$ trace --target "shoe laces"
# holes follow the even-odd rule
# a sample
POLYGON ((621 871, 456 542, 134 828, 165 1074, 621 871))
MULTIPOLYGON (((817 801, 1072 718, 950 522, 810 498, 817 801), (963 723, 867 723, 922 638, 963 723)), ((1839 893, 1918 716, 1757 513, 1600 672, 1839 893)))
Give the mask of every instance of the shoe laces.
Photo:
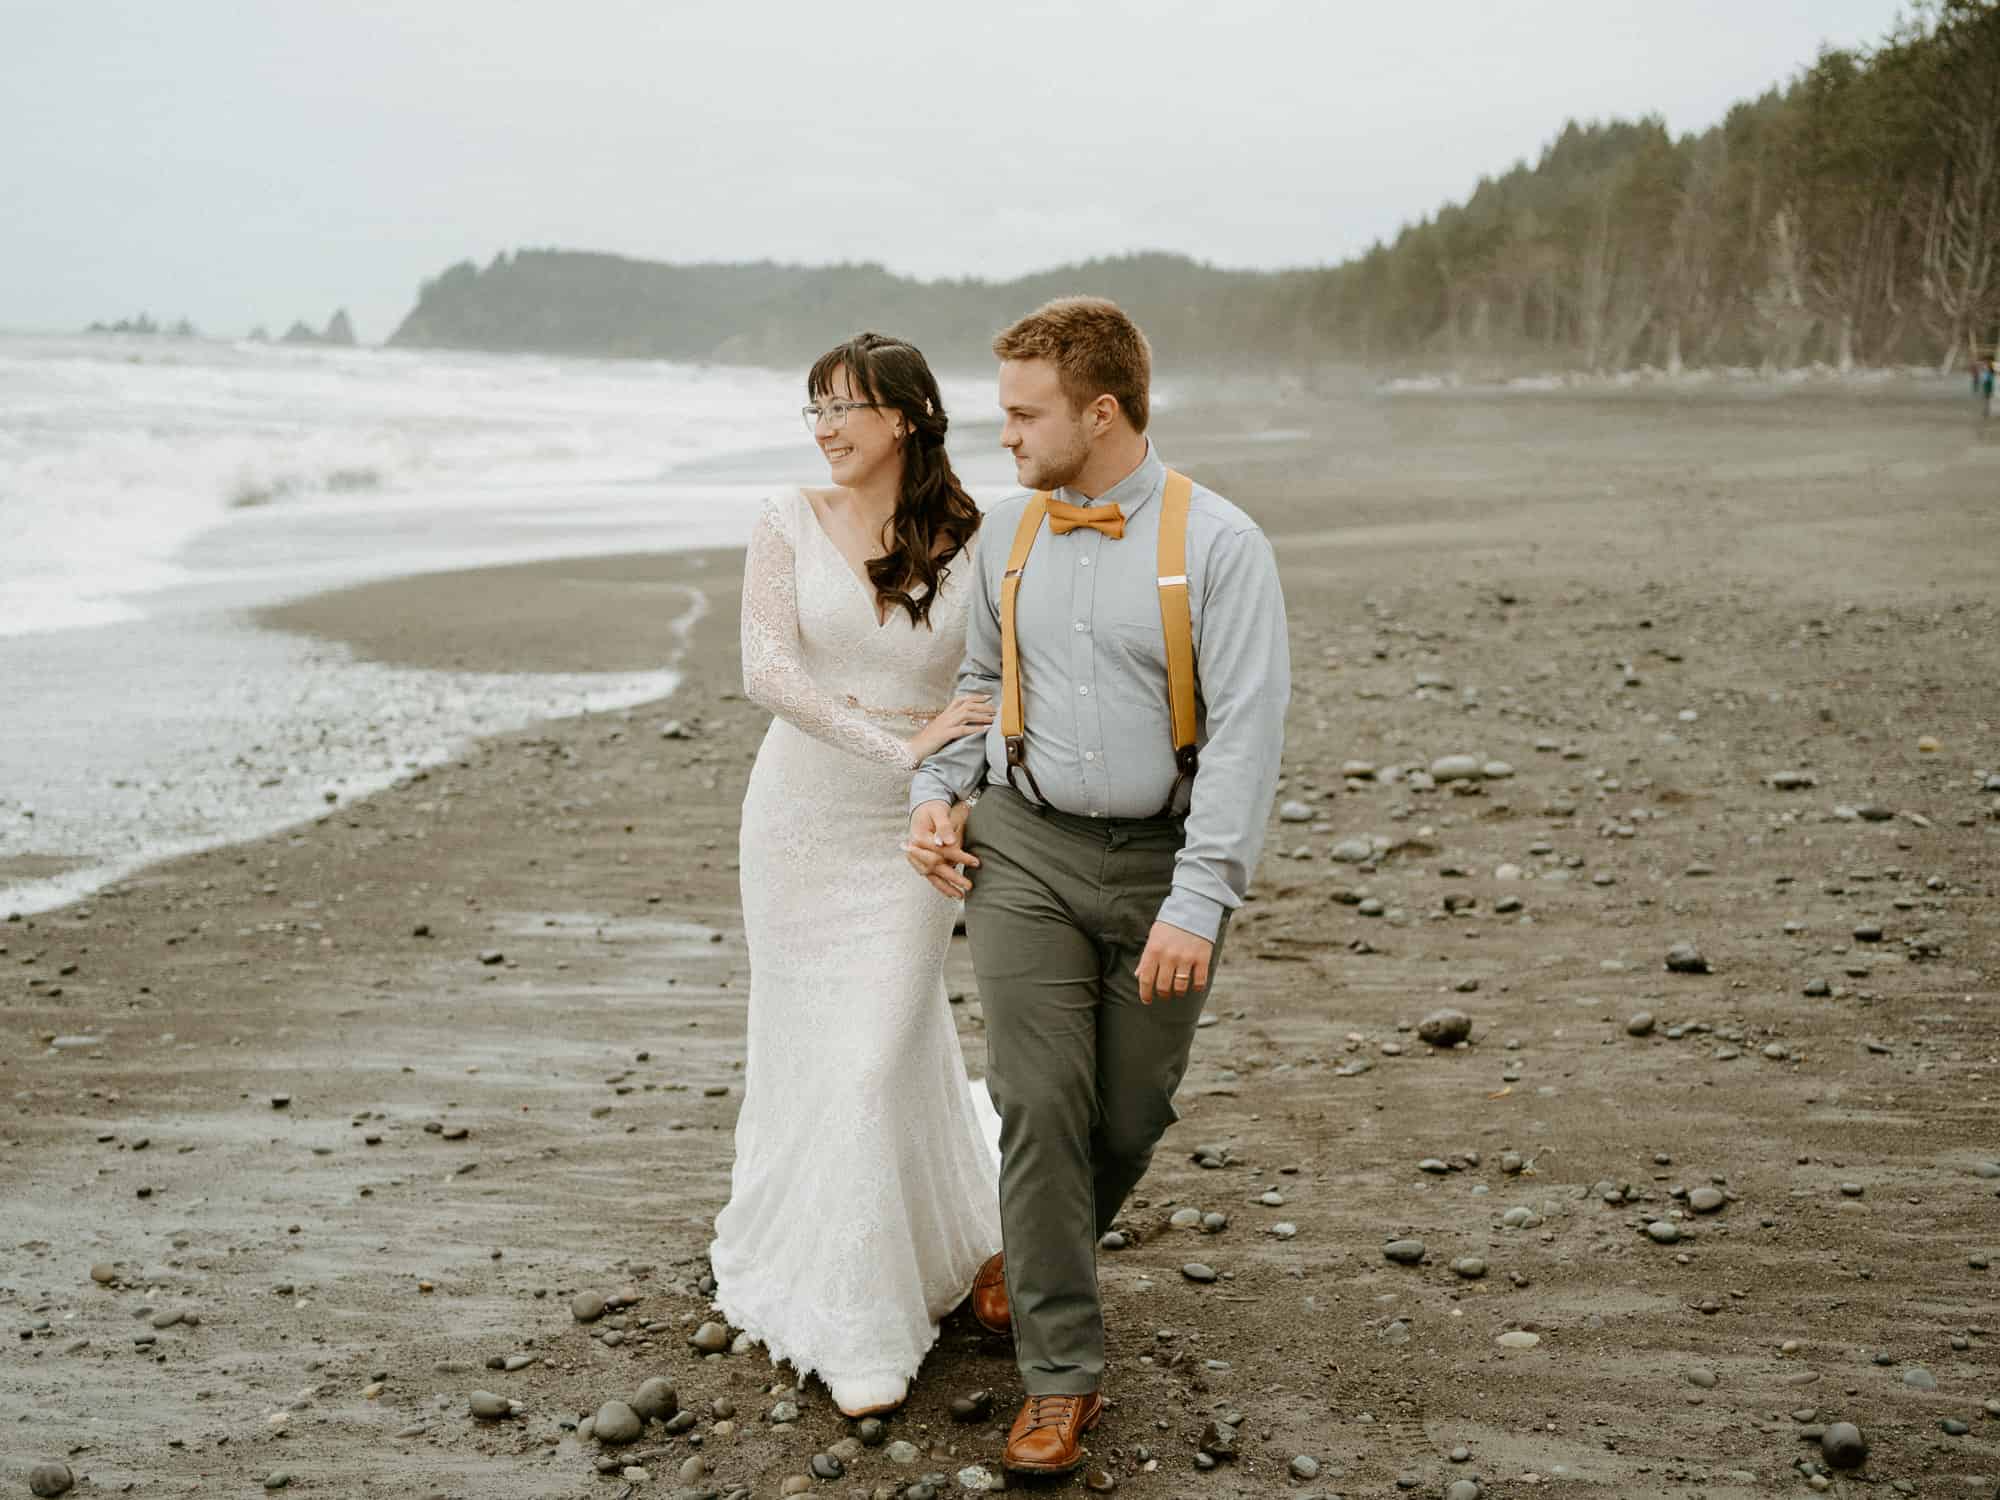
POLYGON ((1062 1426, 1072 1412, 1071 1403, 1078 1398, 1061 1395, 1045 1395, 1029 1397, 1028 1421, 1025 1430, 1032 1431, 1042 1428, 1053 1428, 1062 1426))

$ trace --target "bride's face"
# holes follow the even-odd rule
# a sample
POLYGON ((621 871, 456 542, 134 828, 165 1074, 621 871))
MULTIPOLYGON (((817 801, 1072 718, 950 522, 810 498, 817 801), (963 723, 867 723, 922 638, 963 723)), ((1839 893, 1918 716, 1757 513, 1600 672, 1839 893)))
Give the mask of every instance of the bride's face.
POLYGON ((815 403, 824 413, 815 426, 815 440, 828 463, 830 477, 836 485, 857 489, 899 474, 902 461, 900 442, 904 424, 901 415, 892 408, 855 404, 868 402, 867 393, 856 386, 849 371, 843 366, 833 373, 830 389, 816 394, 815 403), (836 428, 833 413, 847 407, 844 418, 836 428))

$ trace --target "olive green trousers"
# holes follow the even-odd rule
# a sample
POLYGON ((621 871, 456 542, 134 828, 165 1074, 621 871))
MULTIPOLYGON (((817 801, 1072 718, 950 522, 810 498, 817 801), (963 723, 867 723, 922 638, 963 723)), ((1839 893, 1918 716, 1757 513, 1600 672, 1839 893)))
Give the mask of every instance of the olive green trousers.
POLYGON ((1104 1337, 1095 1262, 1097 1244, 1148 1167, 1156 1143, 1178 1115, 1171 1101, 1184 1073, 1207 991, 1139 1002, 1136 968, 1171 882, 1184 831, 1179 819, 1099 820, 1038 808, 1009 788, 994 785, 975 806, 964 837, 980 861, 966 903, 966 926, 986 1022, 989 1088, 1001 1120, 1000 1210, 1018 1367, 1028 1394, 1082 1394, 1098 1389, 1104 1365, 1104 1337))

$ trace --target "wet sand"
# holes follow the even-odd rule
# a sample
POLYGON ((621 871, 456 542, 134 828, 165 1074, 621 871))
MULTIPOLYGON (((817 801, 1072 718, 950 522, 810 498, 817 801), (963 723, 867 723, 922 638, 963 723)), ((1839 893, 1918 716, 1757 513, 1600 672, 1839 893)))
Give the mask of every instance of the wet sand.
MULTIPOLYGON (((2000 773, 2000 444, 1970 446, 1960 407, 1922 392, 1481 396, 1169 414, 1161 449, 1258 514, 1277 541, 1291 609, 1296 681, 1282 794, 1310 816, 1274 827, 1170 1133, 1126 1217, 1135 1245, 1102 1258, 1116 1403, 1089 1448, 1126 1491, 1164 1496, 1428 1493, 1475 1474, 1490 1494, 1747 1496, 1796 1487, 1814 1423, 1855 1420, 1874 1446, 1864 1474, 1923 1495, 1991 1495, 2000 1473, 2000 1281, 2000 1048, 1996 1046, 2000 773), (1449 753, 1511 763, 1513 775, 1420 789, 1342 775, 1346 761, 1420 768, 1449 753), (1235 1458, 1197 1470, 1202 1429, 1222 1411, 1244 1413, 1235 1458), (1434 1052, 1413 1027, 1442 1005, 1472 1017, 1470 1044, 1434 1052), (1229 1215, 1218 1235, 1169 1226, 1183 1205, 1229 1215), (1696 942, 1711 972, 1668 973, 1669 946, 1696 942), (1726 1202, 1705 1215, 1672 1194, 1714 1184, 1726 1202), (1362 865, 1328 858, 1344 838, 1380 843, 1362 865), (1420 1265, 1383 1257, 1395 1237, 1423 1240, 1420 1265)), ((694 1355, 709 1223, 726 1195, 748 973, 736 909, 735 812, 765 718, 738 688, 733 556, 575 561, 384 583, 300 602, 262 618, 393 664, 477 670, 682 670, 670 701, 512 734, 287 834, 158 866, 82 904, 0 927, 4 1308, 0 1475, 19 1493, 33 1462, 67 1461, 83 1495, 253 1493, 277 1470, 298 1493, 518 1497, 696 1492, 771 1494, 849 1431, 814 1384, 788 1431, 764 1421, 782 1377, 758 1355, 694 1355), (602 1477, 577 1421, 657 1373, 702 1420, 623 1450, 650 1478, 602 1477), (634 1295, 620 1329, 571 1317, 581 1291, 634 1295), (519 1418, 489 1425, 466 1414, 475 1388, 519 1400, 519 1418)), ((1009 1357, 957 1314, 890 1435, 925 1451, 909 1466, 870 1448, 820 1491, 871 1494, 999 1458, 994 1424, 951 1422, 951 1397, 991 1387, 1002 1424, 1019 1394, 1009 1357)), ((984 1071, 977 989, 961 951, 951 981, 969 1061, 984 1071)))

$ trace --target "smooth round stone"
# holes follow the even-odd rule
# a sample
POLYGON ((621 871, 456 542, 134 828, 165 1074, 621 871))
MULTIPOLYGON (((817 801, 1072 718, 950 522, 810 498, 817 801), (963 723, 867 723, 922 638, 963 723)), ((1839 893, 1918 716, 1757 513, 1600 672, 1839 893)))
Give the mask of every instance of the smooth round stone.
POLYGON ((1423 1241, 1416 1239, 1399 1239, 1388 1242, 1383 1249, 1383 1255, 1390 1261, 1401 1264, 1417 1264, 1423 1259, 1426 1248, 1423 1241))
POLYGON ((815 1478, 827 1481, 837 1480, 845 1476, 846 1467, 839 1459, 828 1453, 818 1453, 811 1459, 810 1469, 815 1478))
POLYGON ((1488 780, 1499 780, 1511 778, 1516 772, 1512 764, 1502 760, 1488 760, 1481 766, 1481 775, 1488 780))
POLYGON ((1668 1220, 1655 1220, 1647 1225, 1646 1230, 1648 1237, 1658 1244, 1668 1245, 1676 1243, 1681 1239, 1681 1232, 1678 1226, 1668 1220))
POLYGON ((1858 1183, 1844 1182, 1839 1185, 1840 1194, 1845 1197, 1852 1198, 1861 1198, 1865 1192, 1865 1187, 1858 1183))
POLYGON ((1636 1037, 1642 1037, 1650 1034, 1654 1029, 1656 1022, 1654 1015, 1646 1010, 1633 1015, 1627 1022, 1625 1028, 1627 1034, 1636 1037))
POLYGON ((1494 1342, 1501 1347, 1512 1349, 1528 1349, 1536 1347, 1540 1342, 1540 1336, 1534 1332, 1521 1330, 1510 1330, 1499 1335, 1494 1342))
POLYGON ((1483 1278, 1489 1272, 1486 1260, 1476 1256, 1468 1256, 1455 1259, 1451 1264, 1452 1271, 1463 1279, 1472 1280, 1483 1278))
POLYGON ((701 1324, 689 1341, 691 1346, 701 1354, 720 1354, 729 1347, 730 1340, 727 1328, 721 1324, 713 1321, 701 1324))
POLYGON ((637 1440, 643 1429, 643 1423, 637 1412, 623 1400, 610 1400, 600 1406, 594 1418, 593 1432, 598 1441, 609 1444, 622 1444, 637 1440))
POLYGON ((1470 1449, 1462 1444, 1453 1448, 1447 1455, 1449 1461, 1456 1464, 1462 1464, 1470 1461, 1472 1454, 1470 1449))
POLYGON ((1447 1163, 1440 1159, 1432 1157, 1424 1159, 1418 1163, 1418 1170, 1431 1175, 1446 1175, 1450 1169, 1447 1163))
POLYGON ((1680 942, 1671 946, 1667 953, 1665 963, 1669 971, 1678 973, 1705 974, 1710 972, 1709 962, 1692 942, 1680 942))
POLYGON ((799 1495, 809 1493, 813 1487, 813 1480, 807 1475, 791 1475, 784 1479, 780 1486, 780 1494, 784 1496, 799 1495))
POLYGON ((1429 771, 1431 778, 1438 783, 1476 778, 1481 775, 1483 763, 1480 757, 1470 754, 1452 754, 1437 758, 1431 764, 1429 771))
POLYGON ((975 1465, 960 1470, 955 1477, 960 1488, 973 1493, 989 1492, 999 1487, 993 1474, 984 1467, 975 1465))
POLYGON ((1452 1482, 1444 1492, 1444 1500, 1480 1500, 1482 1493, 1480 1487, 1475 1481, 1462 1479, 1452 1482))
POLYGON ((1711 1186, 1705 1186, 1694 1189, 1689 1195, 1689 1204, 1696 1212, 1710 1213, 1720 1209, 1726 1201, 1725 1195, 1719 1190, 1711 1186))
POLYGON ((1903 1384, 1917 1390, 1932 1391, 1937 1390, 1937 1381, 1932 1373, 1921 1367, 1912 1367, 1903 1375, 1903 1384))
POLYGON ((1719 1378, 1715 1371, 1704 1367, 1698 1367, 1688 1371, 1686 1377, 1689 1383, 1701 1389, 1713 1389, 1719 1384, 1719 1378))
POLYGON ((1860 1466, 1867 1456, 1869 1449, 1868 1442, 1858 1427, 1848 1421, 1829 1424, 1820 1440, 1822 1455, 1830 1466, 1839 1469, 1852 1469, 1860 1466))
POLYGON ((117 1281, 118 1273, 115 1267, 108 1263, 97 1263, 90 1267, 89 1275, 93 1282, 102 1285, 109 1285, 117 1281))
POLYGON ((1443 1008, 1421 1019, 1417 1028, 1419 1039, 1435 1047, 1449 1047, 1468 1038, 1472 1025, 1471 1017, 1458 1009, 1443 1008))
POLYGON ((1091 1468, 1084 1473, 1083 1480, 1084 1486, 1087 1490, 1098 1493, 1108 1493, 1116 1490, 1118 1481, 1115 1476, 1101 1468, 1091 1468))
POLYGON ((1314 813, 1312 808, 1309 804, 1296 800, 1286 800, 1280 805, 1278 813, 1280 821, 1288 823, 1307 823, 1313 821, 1314 813))
POLYGON ((288 1487, 291 1482, 291 1476, 288 1471, 281 1469, 270 1472, 263 1481, 263 1488, 269 1491, 275 1491, 288 1487))
POLYGON ((642 1419, 664 1421, 675 1415, 679 1409, 677 1393, 673 1385, 663 1377, 652 1377, 643 1382, 630 1402, 632 1408, 642 1419))
POLYGON ((1291 1460, 1288 1467, 1294 1477, 1301 1480, 1310 1480, 1316 1478, 1321 1470, 1318 1460, 1308 1455, 1298 1455, 1291 1460))
POLYGON ((1210 1212, 1202 1215, 1201 1222, 1201 1227, 1205 1233, 1218 1233, 1227 1228, 1229 1222, 1227 1216, 1218 1212, 1210 1212))
POLYGON ((768 1421, 774 1425, 782 1425, 797 1422, 801 1413, 797 1405, 789 1401, 780 1401, 773 1406, 768 1414, 768 1421))
POLYGON ((1940 1421, 1940 1428, 1946 1435, 1955 1436, 1963 1436, 1968 1434, 1970 1430, 1969 1425, 1961 1420, 1947 1418, 1940 1421))
POLYGON ((1203 1215, 1200 1209, 1192 1207, 1184 1207, 1175 1211, 1170 1220, 1171 1226, 1179 1228, 1189 1228, 1198 1227, 1202 1222, 1203 1215))
POLYGON ((1533 1210, 1524 1206, 1516 1206, 1507 1210, 1502 1216, 1502 1222, 1505 1227, 1517 1229, 1532 1228, 1542 1222, 1540 1216, 1533 1210))
POLYGON ((31 1494, 38 1497, 56 1497, 68 1493, 74 1486, 74 1477, 66 1464, 59 1462, 48 1462, 34 1466, 29 1473, 29 1489, 31 1494))
POLYGON ((1386 910, 1385 904, 1379 898, 1367 897, 1357 903, 1356 910, 1359 915, 1372 918, 1382 916, 1386 910))
POLYGON ((887 1432, 886 1424, 878 1418, 862 1418, 857 1424, 855 1430, 857 1438, 865 1447, 874 1447, 882 1445, 886 1438, 887 1432))
POLYGON ((572 1300, 571 1307, 573 1318, 580 1323, 593 1323, 603 1316, 606 1310, 606 1299, 597 1293, 584 1292, 576 1295, 572 1300))
POLYGON ((984 1388, 953 1398, 950 1404, 950 1414, 955 1421, 970 1423, 982 1420, 991 1414, 995 1400, 993 1392, 984 1388))
POLYGON ((1984 1401, 1983 1408, 1987 1416, 1994 1418, 2000 1418, 2000 1398, 1991 1398, 1984 1401))
POLYGON ((1286 1201, 1282 1194, 1275 1190, 1266 1190, 1259 1198, 1259 1203, 1268 1207, 1283 1207, 1286 1201))
POLYGON ((1334 862, 1358 864, 1366 862, 1372 858, 1375 851, 1371 840, 1364 838, 1348 838, 1335 843, 1331 848, 1330 857, 1334 862))
POLYGON ((1270 1226, 1267 1232, 1272 1236, 1280 1240, 1289 1240, 1295 1237, 1298 1231, 1296 1225, 1288 1221, 1281 1221, 1270 1226))
POLYGON ((888 1444, 884 1452, 889 1460, 895 1464, 907 1466, 918 1461, 922 1455, 920 1450, 912 1443, 899 1439, 888 1444))
POLYGON ((1182 1266, 1182 1273, 1189 1281, 1203 1284, 1216 1282, 1218 1273, 1205 1263, 1191 1262, 1182 1266))
POLYGON ((468 1396, 468 1408, 472 1416, 486 1420, 498 1420, 512 1415, 512 1404, 508 1399, 493 1393, 475 1390, 468 1396))

